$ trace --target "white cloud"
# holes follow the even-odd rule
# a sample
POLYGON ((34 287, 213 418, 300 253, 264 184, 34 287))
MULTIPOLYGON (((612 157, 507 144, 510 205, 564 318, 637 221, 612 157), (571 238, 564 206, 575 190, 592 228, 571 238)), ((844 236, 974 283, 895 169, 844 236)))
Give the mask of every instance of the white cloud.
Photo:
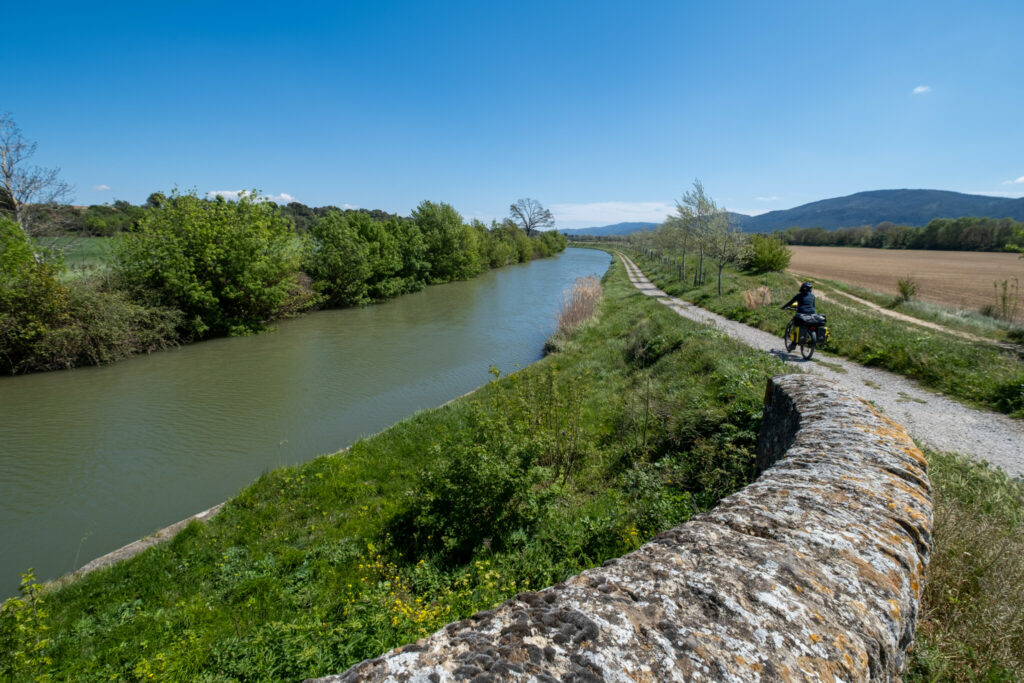
POLYGON ((593 227, 625 222, 663 222, 667 216, 675 212, 676 208, 674 202, 623 202, 612 201, 608 202, 552 204, 550 209, 555 217, 558 227, 567 228, 593 227))
POLYGON ((1005 185, 1016 184, 1024 184, 1024 175, 1013 180, 1008 180, 1001 183, 1005 185))
POLYGON ((1024 192, 1020 191, 1003 191, 981 190, 976 191, 965 191, 966 194, 973 194, 987 196, 1012 198, 1014 199, 1024 197, 1024 192))
POLYGON ((913 94, 918 95, 925 94, 931 92, 932 88, 927 85, 919 85, 912 90, 913 94))
POLYGON ((769 196, 765 197, 759 196, 755 200, 762 201, 780 201, 782 198, 778 196, 769 196))
POLYGON ((101 184, 99 185, 93 186, 92 190, 99 191, 110 191, 111 187, 105 184, 101 184))
MULTIPOLYGON (((221 196, 230 201, 237 201, 240 197, 249 195, 251 193, 246 190, 220 190, 216 191, 208 191, 205 196, 211 199, 217 196, 221 196)), ((274 195, 264 195, 259 198, 264 201, 270 201, 281 204, 297 201, 294 196, 287 193, 281 193, 274 195)))

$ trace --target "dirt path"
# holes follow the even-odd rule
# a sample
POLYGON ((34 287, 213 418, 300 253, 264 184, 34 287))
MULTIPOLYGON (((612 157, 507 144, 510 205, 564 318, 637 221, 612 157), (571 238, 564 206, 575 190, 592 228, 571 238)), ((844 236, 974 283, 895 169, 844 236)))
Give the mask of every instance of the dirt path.
POLYGON ((969 408, 953 400, 923 388, 912 380, 878 369, 864 367, 841 358, 817 352, 813 360, 805 361, 798 355, 786 353, 780 337, 733 321, 668 295, 654 286, 628 257, 619 253, 631 282, 644 294, 653 297, 683 317, 710 325, 752 347, 773 354, 792 366, 836 381, 880 408, 891 418, 905 426, 920 444, 939 451, 955 451, 978 460, 984 460, 1003 469, 1012 476, 1024 476, 1024 423, 996 413, 969 408))

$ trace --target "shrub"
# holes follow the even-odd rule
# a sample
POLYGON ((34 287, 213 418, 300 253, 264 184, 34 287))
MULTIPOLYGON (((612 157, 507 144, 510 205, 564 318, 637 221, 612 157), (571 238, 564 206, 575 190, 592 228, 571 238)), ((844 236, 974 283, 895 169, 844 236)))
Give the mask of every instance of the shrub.
POLYGON ((135 298, 148 304, 175 308, 183 312, 182 329, 185 336, 196 337, 223 334, 241 334, 260 330, 284 310, 293 311, 313 305, 313 299, 296 286, 300 254, 290 221, 282 217, 275 206, 258 200, 255 193, 245 194, 237 201, 229 202, 219 196, 213 201, 201 199, 193 192, 184 195, 173 194, 143 217, 136 232, 126 234, 114 248, 115 268, 135 298), (296 302, 296 295, 305 299, 296 302))
POLYGON ((746 248, 740 258, 739 265, 741 270, 754 273, 780 272, 785 270, 789 265, 791 258, 791 252, 787 245, 779 238, 756 234, 751 236, 746 248))
POLYGON ((536 453, 532 448, 502 447, 496 438, 485 444, 467 444, 457 437, 436 446, 437 460, 425 473, 403 512, 396 516, 390 524, 392 536, 405 545, 399 549, 413 555, 433 552, 444 565, 453 566, 464 564, 478 548, 504 549, 512 538, 525 538, 541 517, 547 499, 541 486, 544 470, 535 467, 536 453))
POLYGON ((56 279, 62 268, 60 263, 47 262, 38 258, 29 239, 15 222, 0 217, 0 372, 15 373, 34 368, 39 342, 54 329, 67 323, 70 290, 56 279))
POLYGON ((894 304, 898 304, 907 302, 914 298, 918 292, 918 282, 909 274, 904 278, 898 279, 897 284, 898 294, 894 304))

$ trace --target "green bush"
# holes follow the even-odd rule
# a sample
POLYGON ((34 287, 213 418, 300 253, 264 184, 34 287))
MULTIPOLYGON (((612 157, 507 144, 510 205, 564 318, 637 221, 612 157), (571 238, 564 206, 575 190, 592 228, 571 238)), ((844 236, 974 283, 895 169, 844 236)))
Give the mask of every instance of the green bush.
POLYGON ((173 194, 143 217, 136 232, 125 234, 114 249, 115 267, 135 299, 152 305, 175 308, 182 312, 182 332, 187 337, 199 338, 212 335, 249 333, 264 328, 267 323, 287 312, 294 312, 312 305, 316 299, 301 285, 298 274, 300 251, 289 221, 282 217, 274 205, 257 200, 255 193, 243 195, 238 201, 200 199, 194 192, 173 194))
POLYGON ((792 254, 785 242, 778 238, 770 236, 756 234, 751 236, 744 252, 739 261, 740 270, 757 274, 771 272, 783 272, 789 265, 792 254))
POLYGON ((488 427, 474 439, 470 431, 454 435, 434 447, 435 460, 409 495, 406 507, 391 523, 391 534, 400 550, 410 558, 429 552, 445 566, 464 565, 481 546, 496 551, 506 549, 514 540, 530 534, 542 517, 551 498, 543 485, 550 476, 550 470, 537 466, 540 444, 525 434, 515 434, 497 421, 478 414, 477 420, 485 420, 488 427))
POLYGON ((17 224, 7 218, 0 218, 0 373, 15 373, 38 368, 38 345, 54 329, 68 323, 70 290, 57 280, 63 265, 42 260, 34 251, 33 245, 17 224))

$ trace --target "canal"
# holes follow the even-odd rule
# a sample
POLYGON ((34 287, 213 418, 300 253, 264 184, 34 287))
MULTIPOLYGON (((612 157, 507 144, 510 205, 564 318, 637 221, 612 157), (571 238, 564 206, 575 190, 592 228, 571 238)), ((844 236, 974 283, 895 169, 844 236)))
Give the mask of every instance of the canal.
POLYGON ((0 378, 0 600, 17 592, 19 573, 33 567, 39 579, 54 579, 107 552, 230 497, 266 470, 334 452, 422 409, 438 406, 487 382, 492 364, 506 373, 540 359, 544 341, 553 332, 562 297, 577 277, 603 274, 611 259, 606 252, 569 248, 556 257, 490 271, 470 281, 445 284, 366 308, 325 311, 278 323, 273 331, 255 336, 211 340, 102 367, 0 378))

